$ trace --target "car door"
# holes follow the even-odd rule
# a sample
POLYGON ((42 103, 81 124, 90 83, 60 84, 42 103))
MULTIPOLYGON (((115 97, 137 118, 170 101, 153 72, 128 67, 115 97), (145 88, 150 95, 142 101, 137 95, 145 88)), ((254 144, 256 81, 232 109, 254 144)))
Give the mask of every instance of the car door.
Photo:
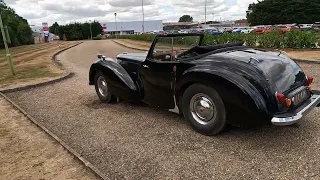
POLYGON ((178 62, 175 60, 174 55, 175 53, 171 45, 172 38, 160 39, 152 46, 150 51, 146 60, 142 63, 140 71, 140 77, 142 85, 142 89, 143 101, 149 105, 159 107, 165 109, 173 109, 175 106, 174 97, 175 75, 175 69, 178 62))

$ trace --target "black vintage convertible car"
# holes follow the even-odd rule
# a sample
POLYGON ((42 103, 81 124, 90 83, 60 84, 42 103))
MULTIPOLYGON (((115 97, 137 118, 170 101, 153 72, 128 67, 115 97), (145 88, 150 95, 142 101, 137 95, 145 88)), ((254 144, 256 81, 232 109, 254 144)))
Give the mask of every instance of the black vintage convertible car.
POLYGON ((241 43, 225 44, 205 47, 202 43, 204 36, 200 34, 176 34, 174 35, 164 35, 156 36, 148 53, 124 53, 117 56, 116 60, 98 55, 99 60, 92 64, 89 75, 89 84, 94 85, 99 98, 102 102, 110 103, 118 100, 137 101, 142 101, 150 105, 182 114, 190 123, 195 130, 206 135, 214 135, 222 131, 228 124, 241 125, 241 122, 251 119, 258 121, 267 120, 275 125, 290 125, 296 123, 313 108, 320 105, 320 95, 312 91, 310 86, 313 79, 305 75, 301 68, 283 52, 275 52, 255 49, 246 47, 241 43))

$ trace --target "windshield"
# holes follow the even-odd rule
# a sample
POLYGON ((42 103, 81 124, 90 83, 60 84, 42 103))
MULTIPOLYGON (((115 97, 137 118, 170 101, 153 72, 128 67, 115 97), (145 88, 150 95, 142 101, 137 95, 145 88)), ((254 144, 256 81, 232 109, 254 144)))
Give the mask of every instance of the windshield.
POLYGON ((152 55, 153 59, 163 61, 173 61, 181 54, 189 50, 193 47, 200 45, 201 37, 200 35, 188 35, 184 36, 182 35, 180 36, 172 36, 174 37, 166 36, 162 36, 158 37, 155 45, 153 50, 153 54, 152 55))

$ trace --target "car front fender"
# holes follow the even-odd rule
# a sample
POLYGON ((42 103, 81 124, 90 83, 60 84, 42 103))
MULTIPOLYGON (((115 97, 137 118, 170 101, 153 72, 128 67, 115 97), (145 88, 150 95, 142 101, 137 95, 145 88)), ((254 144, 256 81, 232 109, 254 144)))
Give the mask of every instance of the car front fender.
POLYGON ((108 87, 113 95, 114 94, 119 97, 125 99, 130 100, 140 95, 139 90, 136 84, 132 79, 128 73, 120 64, 116 63, 113 59, 109 58, 108 58, 104 60, 99 60, 92 64, 90 69, 89 76, 89 83, 90 85, 94 85, 94 80, 95 74, 99 71, 100 71, 105 75, 108 86, 108 87))

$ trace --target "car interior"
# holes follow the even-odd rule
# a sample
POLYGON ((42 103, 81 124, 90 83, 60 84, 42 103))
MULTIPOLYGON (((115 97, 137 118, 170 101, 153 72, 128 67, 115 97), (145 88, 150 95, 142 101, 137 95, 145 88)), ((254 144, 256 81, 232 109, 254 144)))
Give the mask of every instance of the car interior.
MULTIPOLYGON (((237 43, 219 44, 218 45, 206 46, 196 46, 190 49, 189 50, 182 53, 177 56, 177 59, 189 58, 199 56, 205 54, 221 49, 232 47, 238 46, 242 46, 243 44, 243 42, 239 42, 237 43)), ((221 52, 220 50, 219 52, 221 52)))

